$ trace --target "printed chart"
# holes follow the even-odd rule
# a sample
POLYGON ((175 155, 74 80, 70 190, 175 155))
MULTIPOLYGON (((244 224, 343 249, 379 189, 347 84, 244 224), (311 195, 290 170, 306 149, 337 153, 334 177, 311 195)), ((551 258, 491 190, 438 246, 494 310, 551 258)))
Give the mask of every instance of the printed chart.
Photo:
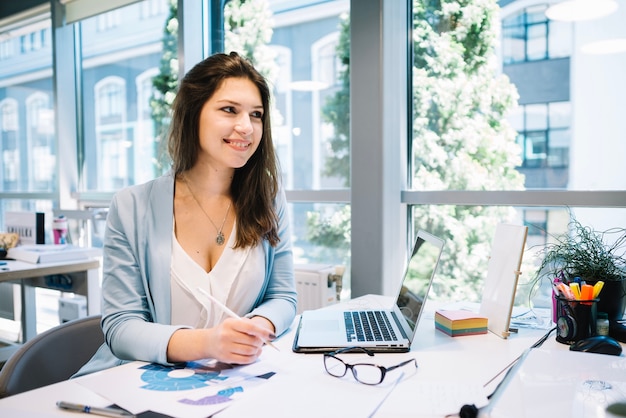
POLYGON ((235 366, 210 360, 187 363, 179 366, 168 366, 135 362, 118 367, 107 374, 107 380, 100 376, 88 376, 81 380, 81 384, 110 400, 112 404, 116 404, 136 414, 149 410, 177 417, 204 417, 209 416, 223 409, 254 388, 268 381, 276 373, 260 362, 245 366, 235 366), (114 384, 120 381, 126 382, 123 386, 114 384))

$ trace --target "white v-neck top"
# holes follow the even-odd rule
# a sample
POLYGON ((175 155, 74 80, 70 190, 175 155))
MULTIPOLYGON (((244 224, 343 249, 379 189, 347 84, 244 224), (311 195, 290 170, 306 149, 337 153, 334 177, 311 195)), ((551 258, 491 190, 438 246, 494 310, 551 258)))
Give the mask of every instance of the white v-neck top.
POLYGON ((265 259, 262 245, 234 250, 235 228, 231 234, 222 254, 212 270, 208 273, 189 256, 181 246, 173 233, 173 246, 171 268, 171 289, 172 313, 171 324, 176 325, 184 325, 196 328, 207 328, 215 326, 228 317, 221 308, 217 306, 199 292, 198 287, 202 288, 227 306, 238 315, 243 316, 251 311, 262 287, 265 271, 265 259))

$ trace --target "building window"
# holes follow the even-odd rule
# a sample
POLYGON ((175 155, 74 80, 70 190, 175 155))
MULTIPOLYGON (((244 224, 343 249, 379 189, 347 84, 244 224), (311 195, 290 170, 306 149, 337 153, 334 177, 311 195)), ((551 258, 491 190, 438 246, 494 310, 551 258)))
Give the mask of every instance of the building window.
POLYGON ((113 10, 97 16, 97 28, 98 32, 102 32, 117 28, 121 25, 121 18, 120 11, 119 9, 113 10))
POLYGON ((28 152, 32 154, 29 160, 29 167, 28 172, 29 190, 53 190, 55 181, 56 154, 54 150, 55 129, 54 122, 54 110, 51 108, 49 96, 44 93, 38 92, 31 95, 26 101, 27 134, 28 152))
POLYGON ((570 130, 571 120, 571 107, 570 102, 552 102, 554 103, 533 104, 520 106, 509 119, 513 127, 518 133, 517 142, 522 148, 523 161, 522 168, 567 168, 569 164, 569 154, 571 134, 570 130))
POLYGON ((150 104, 151 98, 154 93, 153 78, 158 75, 158 68, 153 68, 147 70, 139 75, 136 80, 137 112, 137 123, 134 132, 134 142, 133 165, 135 168, 135 183, 137 184, 145 182, 154 178, 155 172, 152 160, 155 152, 165 152, 161 149, 155 149, 159 146, 164 147, 153 139, 156 137, 150 104))
POLYGON ((0 102, 0 118, 1 136, 0 149, 2 152, 2 160, 3 168, 1 173, 3 184, 3 190, 16 190, 17 183, 20 164, 19 151, 17 137, 18 133, 19 119, 17 101, 13 99, 9 98, 0 102))
POLYGON ((141 8, 140 13, 140 19, 147 19, 155 16, 159 16, 168 13, 169 9, 169 5, 167 0, 148 0, 140 3, 141 8))
POLYGON ((503 61, 505 65, 514 63, 566 57, 571 55, 571 47, 568 41, 571 37, 571 23, 551 21, 544 15, 548 5, 535 5, 524 9, 518 13, 502 20, 502 39, 503 61))
POLYGON ((314 135, 316 139, 313 143, 313 163, 312 167, 313 177, 313 189, 342 188, 348 180, 336 174, 329 177, 327 168, 329 164, 328 159, 333 157, 332 139, 337 135, 333 124, 324 120, 324 106, 329 103, 341 88, 340 79, 340 73, 343 68, 337 55, 337 48, 339 41, 339 32, 334 32, 323 37, 313 44, 311 53, 313 65, 312 70, 312 80, 320 87, 312 89, 312 115, 314 135))
POLYGON ((107 77, 96 84, 95 89, 96 135, 98 147, 100 183, 99 188, 107 190, 114 190, 127 185, 128 160, 127 156, 129 145, 124 127, 126 119, 125 109, 126 97, 126 90, 125 81, 118 77, 107 77))

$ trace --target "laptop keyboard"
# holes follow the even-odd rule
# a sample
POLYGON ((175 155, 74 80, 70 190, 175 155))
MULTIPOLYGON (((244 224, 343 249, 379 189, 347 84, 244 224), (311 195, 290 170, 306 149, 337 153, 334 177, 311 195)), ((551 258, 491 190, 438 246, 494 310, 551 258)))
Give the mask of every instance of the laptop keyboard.
POLYGON ((349 342, 356 341, 397 341, 397 338, 390 323, 387 315, 382 311, 352 311, 348 312, 344 312, 344 319, 346 327, 346 337, 349 342))

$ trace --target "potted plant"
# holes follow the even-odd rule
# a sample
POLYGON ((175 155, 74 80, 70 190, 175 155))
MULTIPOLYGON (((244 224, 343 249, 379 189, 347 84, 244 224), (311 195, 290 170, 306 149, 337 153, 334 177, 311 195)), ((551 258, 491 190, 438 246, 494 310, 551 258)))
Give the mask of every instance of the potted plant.
POLYGON ((18 243, 19 235, 15 233, 0 233, 0 259, 6 258, 9 249, 13 247, 18 243))
POLYGON ((606 312, 611 320, 618 320, 622 318, 626 304, 626 228, 613 228, 603 231, 598 231, 583 225, 572 215, 567 233, 554 237, 555 241, 547 243, 538 254, 544 258, 537 270, 537 282, 546 277, 552 282, 556 277, 567 283, 579 278, 590 284, 594 284, 601 280, 605 283, 601 291, 597 308, 598 312, 606 312))

